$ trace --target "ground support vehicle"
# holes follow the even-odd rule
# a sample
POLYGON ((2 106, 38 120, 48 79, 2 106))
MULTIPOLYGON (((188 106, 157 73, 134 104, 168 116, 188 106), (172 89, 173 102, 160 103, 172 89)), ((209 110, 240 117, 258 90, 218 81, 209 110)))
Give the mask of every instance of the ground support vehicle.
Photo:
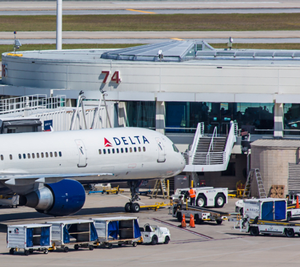
POLYGON ((287 221, 289 221, 293 219, 299 219, 300 215, 300 208, 295 208, 295 204, 293 207, 288 207, 287 210, 287 221))
POLYGON ((183 204, 178 204, 174 203, 173 206, 172 212, 172 216, 177 218, 177 219, 180 223, 182 220, 182 215, 184 214, 186 219, 190 218, 190 215, 193 215, 196 223, 200 224, 204 221, 214 221, 218 224, 220 224, 230 216, 230 214, 229 213, 217 211, 200 207, 183 204))
POLYGON ((98 238, 96 229, 95 228, 93 220, 85 219, 78 219, 74 220, 52 221, 46 222, 52 225, 52 245, 51 250, 61 249, 68 253, 70 246, 73 246, 76 251, 80 248, 89 248, 89 250, 94 250, 94 243, 98 238))
POLYGON ((23 248, 25 256, 36 251, 41 251, 47 254, 49 249, 51 246, 52 235, 51 228, 51 224, 26 224, 22 225, 9 225, 7 228, 7 248, 10 248, 9 253, 13 254, 23 248))
POLYGON ((162 243, 164 244, 168 244, 171 238, 171 235, 169 229, 165 227, 159 227, 155 225, 145 224, 144 227, 140 227, 140 229, 142 237, 142 243, 145 244, 150 244, 154 245, 162 243))
POLYGON ((278 221, 271 221, 252 219, 246 218, 242 218, 244 219, 239 220, 236 226, 233 228, 238 229, 242 232, 249 232, 251 236, 256 236, 260 234, 268 235, 273 234, 283 234, 287 236, 288 237, 293 237, 296 233, 299 237, 300 235, 300 224, 286 222, 278 221))
MULTIPOLYGON (((200 207, 223 207, 227 202, 228 204, 228 188, 224 188, 202 187, 196 187, 192 189, 194 189, 196 193, 195 202, 196 205, 200 207)), ((180 189, 177 189, 172 197, 173 201, 175 202, 179 202, 180 197, 183 197, 184 202, 185 201, 189 201, 189 195, 188 191, 191 190, 188 188, 184 188, 180 189)))
POLYGON ((94 218, 91 219, 94 221, 95 228, 97 232, 98 238, 94 245, 101 247, 112 248, 114 244, 119 246, 126 245, 131 245, 136 248, 138 242, 141 240, 141 234, 139 226, 137 217, 125 217, 121 216, 119 217, 114 217, 94 218))

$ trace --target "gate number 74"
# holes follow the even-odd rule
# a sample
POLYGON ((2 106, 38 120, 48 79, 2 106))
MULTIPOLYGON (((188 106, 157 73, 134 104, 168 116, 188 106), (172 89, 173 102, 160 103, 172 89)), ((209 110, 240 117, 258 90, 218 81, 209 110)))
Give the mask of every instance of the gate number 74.
MULTIPOLYGON (((115 82, 115 83, 119 84, 121 81, 119 73, 119 71, 115 71, 111 78, 111 82, 115 82)), ((110 71, 103 71, 100 73, 105 75, 105 76, 103 80, 103 83, 106 83, 110 73, 110 71)))

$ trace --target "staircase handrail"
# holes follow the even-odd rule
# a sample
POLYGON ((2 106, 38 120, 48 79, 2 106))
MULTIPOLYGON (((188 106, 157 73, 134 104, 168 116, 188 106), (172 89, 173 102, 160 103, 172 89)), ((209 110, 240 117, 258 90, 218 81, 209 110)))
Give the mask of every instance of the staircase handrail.
POLYGON ((211 152, 211 149, 213 152, 213 142, 215 137, 217 137, 217 128, 215 125, 211 140, 210 145, 208 150, 207 155, 211 152))
POLYGON ((223 162, 227 167, 230 157, 233 147, 233 146, 236 141, 236 137, 238 133, 238 124, 235 122, 231 121, 230 124, 230 128, 229 133, 227 137, 227 140, 225 148, 224 162, 223 162))
POLYGON ((204 122, 200 122, 197 124, 197 128, 194 137, 193 142, 191 148, 189 152, 189 163, 192 163, 194 159, 195 154, 198 144, 199 140, 204 134, 204 122))

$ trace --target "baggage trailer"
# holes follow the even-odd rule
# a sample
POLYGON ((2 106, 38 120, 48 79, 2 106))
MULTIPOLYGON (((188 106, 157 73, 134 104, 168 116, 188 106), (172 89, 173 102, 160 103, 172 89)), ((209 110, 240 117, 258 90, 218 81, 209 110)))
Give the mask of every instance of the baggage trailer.
POLYGON ((245 199, 244 202, 243 218, 239 220, 237 224, 234 228, 238 229, 242 232, 249 232, 251 235, 256 236, 260 234, 283 234, 288 237, 292 237, 296 234, 300 235, 300 224, 292 223, 287 222, 287 199, 267 198, 261 199, 245 199))
POLYGON ((118 217, 114 217, 92 218, 94 222, 98 237, 97 244, 98 246, 103 247, 112 248, 113 244, 117 244, 119 246, 126 244, 133 245, 131 246, 136 247, 138 242, 141 241, 141 234, 139 226, 137 217, 125 217, 122 216, 118 217))
POLYGON ((69 250, 69 246, 73 246, 76 251, 80 248, 89 248, 90 251, 94 249, 93 243, 97 240, 97 232, 95 228, 93 220, 87 219, 76 219, 74 220, 52 221, 46 222, 52 225, 52 245, 51 250, 55 250, 58 248, 62 249, 66 252, 70 251, 69 250))
POLYGON ((52 236, 51 228, 51 224, 25 224, 21 225, 8 225, 7 230, 7 248, 10 248, 9 253, 13 254, 23 248, 25 256, 36 251, 41 251, 45 254, 49 253, 48 252, 50 246, 51 248, 51 234, 52 236))
POLYGON ((200 224, 204 221, 216 221, 217 224, 220 224, 231 215, 229 213, 217 211, 200 207, 183 204, 176 204, 176 202, 173 206, 172 212, 172 216, 177 218, 177 219, 180 223, 182 220, 182 215, 184 214, 186 218, 189 218, 191 214, 192 215, 194 216, 196 223, 200 224))
MULTIPOLYGON (((224 188, 204 187, 196 187, 192 189, 194 189, 196 194, 195 200, 195 204, 200 207, 218 207, 216 208, 223 207, 227 202, 228 204, 228 188, 224 188)), ((174 195, 171 196, 173 201, 175 202, 179 202, 180 197, 182 197, 187 201, 189 201, 189 192, 190 188, 180 188, 182 189, 177 189, 174 194, 174 195)))

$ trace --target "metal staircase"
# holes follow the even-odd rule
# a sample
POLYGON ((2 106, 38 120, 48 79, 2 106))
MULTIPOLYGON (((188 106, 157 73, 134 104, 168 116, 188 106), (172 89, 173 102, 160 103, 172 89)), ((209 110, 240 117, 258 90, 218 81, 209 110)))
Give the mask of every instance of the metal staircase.
POLYGON ((151 198, 156 198, 157 196, 159 191, 161 191, 162 195, 164 199, 168 197, 169 196, 167 187, 165 183, 165 179, 160 179, 156 180, 154 188, 150 197, 151 198))
POLYGON ((257 184, 258 194, 259 198, 267 198, 262 179, 260 172, 258 168, 254 168, 256 169, 251 169, 248 175, 243 194, 243 199, 246 198, 250 198, 251 192, 251 187, 253 183, 253 179, 256 179, 257 184))
POLYGON ((232 122, 230 125, 230 130, 228 136, 222 137, 217 135, 217 130, 216 126, 212 135, 213 136, 204 136, 204 127, 203 123, 199 124, 198 125, 197 129, 191 149, 188 153, 187 164, 184 171, 189 172, 209 172, 222 171, 226 170, 230 157, 233 146, 236 141, 237 131, 237 124, 232 122))

